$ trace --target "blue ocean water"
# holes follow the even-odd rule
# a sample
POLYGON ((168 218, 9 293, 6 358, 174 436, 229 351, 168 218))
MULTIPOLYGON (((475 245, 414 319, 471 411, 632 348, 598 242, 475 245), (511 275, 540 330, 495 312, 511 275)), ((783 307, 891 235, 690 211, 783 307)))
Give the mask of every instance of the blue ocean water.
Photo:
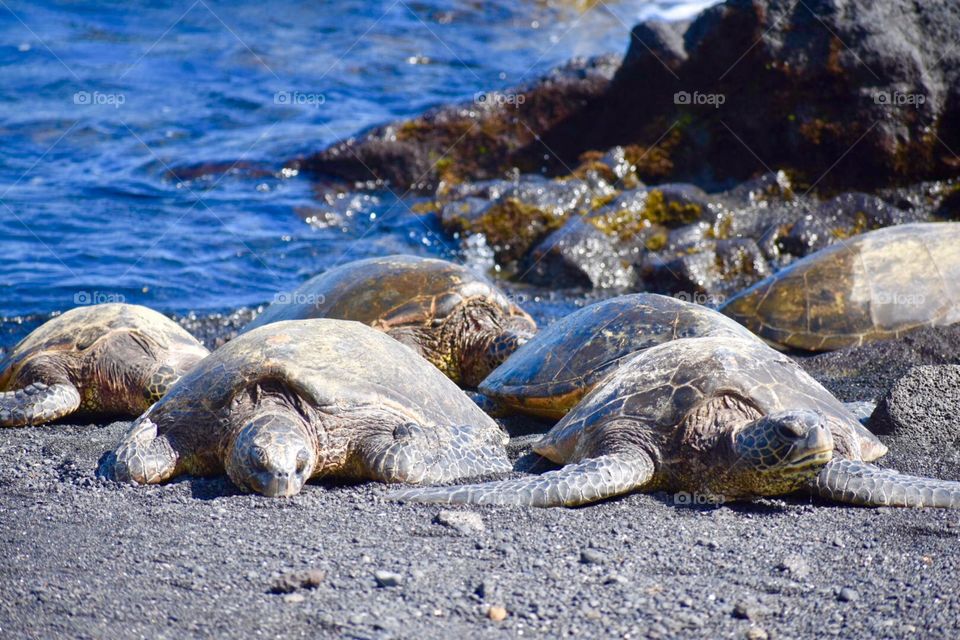
POLYGON ((43 314, 83 304, 115 300, 146 304, 166 312, 214 311, 261 303, 331 265, 351 259, 402 251, 450 257, 455 248, 450 240, 389 193, 367 194, 327 203, 316 195, 308 178, 280 171, 287 159, 316 150, 374 124, 418 113, 429 106, 528 81, 573 56, 625 51, 631 26, 641 18, 684 19, 713 1, 495 1, 386 0, 275 1, 87 2, 2 0, 0 8, 0 317, 43 314), (192 178, 185 169, 210 162, 228 170, 192 178))

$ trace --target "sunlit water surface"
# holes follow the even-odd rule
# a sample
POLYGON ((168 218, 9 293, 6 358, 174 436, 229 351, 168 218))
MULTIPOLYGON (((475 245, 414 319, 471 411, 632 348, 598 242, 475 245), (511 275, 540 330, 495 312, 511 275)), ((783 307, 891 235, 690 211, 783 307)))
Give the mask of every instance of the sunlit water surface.
POLYGON ((348 260, 399 251, 453 257, 457 246, 428 219, 414 215, 389 192, 354 197, 330 206, 315 198, 308 178, 280 171, 287 159, 316 150, 374 124, 414 114, 439 103, 469 99, 479 91, 507 87, 532 79, 573 56, 625 51, 631 25, 641 18, 683 19, 712 2, 594 2, 591 6, 514 0, 475 2, 333 0, 329 2, 197 1, 159 3, 8 1, 0 9, 0 267, 0 317, 45 314, 83 304, 116 300, 147 304, 165 312, 216 311, 263 303, 321 270, 348 260), (180 180, 170 170, 216 162, 231 170, 180 180))

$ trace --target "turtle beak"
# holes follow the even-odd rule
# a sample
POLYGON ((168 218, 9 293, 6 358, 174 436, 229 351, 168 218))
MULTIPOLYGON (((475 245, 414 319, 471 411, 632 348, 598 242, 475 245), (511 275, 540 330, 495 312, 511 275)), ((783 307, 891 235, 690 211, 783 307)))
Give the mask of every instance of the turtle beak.
POLYGON ((261 493, 266 496, 271 497, 291 497, 299 493, 302 484, 296 474, 284 473, 275 473, 263 487, 261 493))
POLYGON ((795 456, 789 463, 795 467, 805 467, 824 464, 832 459, 833 447, 833 439, 829 428, 821 422, 809 428, 806 434, 794 449, 795 456))

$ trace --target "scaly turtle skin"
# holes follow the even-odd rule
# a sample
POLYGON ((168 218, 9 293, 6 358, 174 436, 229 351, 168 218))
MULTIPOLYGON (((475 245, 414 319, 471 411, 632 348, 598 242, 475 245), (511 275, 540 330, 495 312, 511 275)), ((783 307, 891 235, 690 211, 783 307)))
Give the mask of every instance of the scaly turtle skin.
POLYGON ((886 452, 885 445, 861 428, 855 417, 793 361, 756 340, 714 337, 676 340, 637 354, 598 386, 533 448, 536 452, 566 467, 538 476, 474 485, 406 490, 392 495, 397 499, 447 503, 507 504, 544 507, 582 504, 627 492, 660 490, 686 492, 726 500, 787 493, 802 488, 837 501, 863 505, 960 508, 960 483, 913 477, 867 464, 886 452))
POLYGON ((510 469, 505 450, 506 436, 459 388, 411 349, 377 331, 356 322, 322 319, 278 322, 247 332, 214 352, 136 422, 116 450, 112 469, 115 480, 145 484, 162 482, 181 474, 207 475, 225 472, 240 489, 270 496, 294 496, 309 478, 328 477, 414 483, 444 482, 510 469))
POLYGON ((589 305, 552 324, 523 345, 481 383, 479 391, 492 400, 497 412, 508 410, 556 420, 562 418, 597 384, 635 353, 672 340, 695 337, 724 336, 757 339, 748 330, 721 314, 703 306, 656 294, 641 293, 616 297, 589 305))
POLYGON ((72 309, 46 322, 15 346, 0 365, 0 426, 9 427, 44 424, 74 414, 90 417, 135 417, 162 397, 175 382, 209 353, 196 339, 170 319, 146 307, 123 304, 105 304, 72 309))
POLYGON ((413 348, 458 384, 473 387, 537 330, 533 319, 510 300, 487 279, 460 265, 441 260, 402 255, 356 261, 332 269, 309 280, 292 293, 277 300, 243 330, 250 330, 276 321, 313 318, 330 318, 359 321, 384 332, 413 348))
POLYGON ((720 310, 772 343, 785 347, 813 351, 833 350, 874 340, 896 338, 918 327, 948 325, 960 321, 960 223, 918 223, 884 228, 843 241, 810 255, 730 299, 720 310))

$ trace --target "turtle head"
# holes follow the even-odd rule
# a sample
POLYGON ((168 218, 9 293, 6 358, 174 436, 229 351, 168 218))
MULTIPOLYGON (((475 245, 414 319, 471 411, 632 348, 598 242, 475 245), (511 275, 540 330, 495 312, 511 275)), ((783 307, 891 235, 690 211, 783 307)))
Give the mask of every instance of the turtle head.
POLYGON ((808 410, 790 410, 770 414, 748 423, 733 435, 730 454, 734 459, 714 488, 717 494, 732 498, 741 498, 768 495, 780 495, 800 489, 810 480, 833 458, 833 439, 825 417, 821 413, 808 410))
POLYGON ((476 387, 495 369, 501 364, 515 351, 531 339, 536 334, 536 324, 524 313, 523 316, 510 316, 499 326, 492 326, 486 331, 478 332, 473 342, 464 352, 461 364, 461 382, 468 387, 476 387))
POLYGON ((312 475, 316 465, 316 456, 312 442, 301 423, 282 413, 262 413, 242 427, 230 445, 225 464, 227 474, 234 483, 243 490, 256 492, 271 497, 289 497, 297 494, 312 475))

